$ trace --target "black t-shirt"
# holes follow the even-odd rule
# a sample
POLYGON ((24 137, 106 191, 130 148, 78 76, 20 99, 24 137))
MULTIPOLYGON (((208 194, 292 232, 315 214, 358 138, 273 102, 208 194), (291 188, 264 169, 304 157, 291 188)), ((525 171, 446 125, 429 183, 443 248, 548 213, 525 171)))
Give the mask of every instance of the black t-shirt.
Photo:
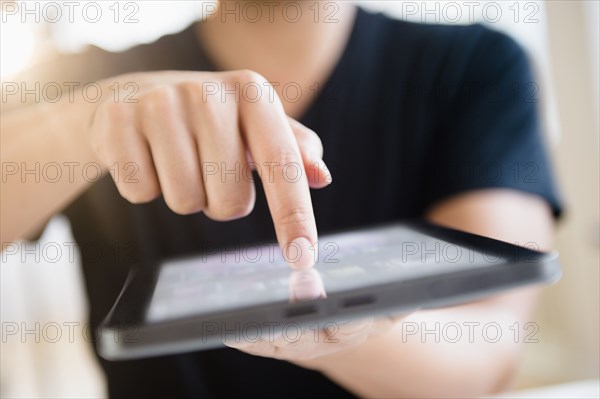
MULTIPOLYGON (((511 38, 479 25, 447 26, 408 23, 359 10, 349 41, 337 65, 301 121, 320 135, 325 151, 324 159, 334 178, 332 186, 311 192, 319 233, 382 222, 419 217, 436 201, 464 191, 488 188, 510 188, 538 195, 546 199, 557 216, 561 211, 542 137, 534 82, 525 54, 511 38)), ((202 214, 179 216, 169 210, 161 198, 145 205, 131 205, 119 195, 111 178, 103 178, 65 210, 81 249, 92 324, 99 324, 114 302, 132 264, 198 252, 203 243, 240 244, 275 240, 274 229, 259 181, 255 208, 247 218, 225 223, 211 221, 202 214)), ((100 361, 107 376, 110 396, 137 397, 248 397, 274 395, 288 397, 343 397, 352 395, 320 374, 282 361, 256 357, 229 348, 124 362, 100 361)), ((112 53, 94 48, 43 69, 47 81, 91 81, 129 72, 160 70, 213 70, 192 26, 177 34, 166 36, 151 44, 139 46, 122 53, 112 53)))

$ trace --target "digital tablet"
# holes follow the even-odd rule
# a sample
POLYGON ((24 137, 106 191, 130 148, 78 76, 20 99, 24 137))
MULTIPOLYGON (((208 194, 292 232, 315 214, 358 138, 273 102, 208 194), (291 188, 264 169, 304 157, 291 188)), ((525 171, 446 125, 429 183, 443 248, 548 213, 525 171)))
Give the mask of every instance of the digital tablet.
POLYGON ((545 253, 484 237, 420 222, 385 225, 320 236, 318 245, 314 247, 315 267, 304 271, 293 271, 285 261, 295 259, 297 248, 287 247, 284 252, 275 244, 205 249, 199 256, 167 260, 157 265, 141 265, 132 269, 124 288, 111 311, 101 326, 98 339, 99 353, 107 359, 118 360, 170 354, 220 347, 225 340, 274 334, 290 328, 311 328, 316 325, 325 326, 358 318, 398 314, 423 308, 442 307, 477 300, 495 293, 524 285, 555 282, 561 277, 557 253, 545 253))

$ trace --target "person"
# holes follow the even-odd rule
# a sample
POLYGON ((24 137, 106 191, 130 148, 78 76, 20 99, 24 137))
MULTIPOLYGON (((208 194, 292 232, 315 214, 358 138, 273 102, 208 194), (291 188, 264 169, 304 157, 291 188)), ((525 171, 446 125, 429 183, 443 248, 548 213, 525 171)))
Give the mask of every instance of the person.
MULTIPOLYGON (((278 10, 257 20, 228 15, 245 6, 244 2, 221 1, 219 12, 181 31, 116 54, 95 47, 42 64, 23 78, 27 84, 76 82, 72 92, 57 101, 32 101, 31 96, 5 96, 16 101, 2 101, 2 163, 19 166, 3 178, 1 203, 3 243, 36 236, 49 218, 62 211, 69 219, 80 249, 92 323, 99 324, 117 298, 131 265, 199 252, 203 243, 248 244, 276 239, 282 247, 292 244, 307 250, 326 232, 418 217, 447 226, 543 250, 552 246, 553 219, 562 212, 543 140, 536 99, 530 95, 534 82, 525 53, 510 37, 480 25, 457 26, 411 23, 366 11, 347 2, 294 2, 303 17, 293 22, 278 10), (34 180, 22 171, 51 163, 72 168, 68 178, 34 180), (298 179, 286 179, 282 169, 288 164, 303 165, 298 179), (262 174, 253 182, 238 176, 249 167, 262 174), (99 100, 81 89, 89 82, 102 95, 99 100), (91 179, 89 165, 99 165, 102 178, 91 179), (322 12, 315 21, 315 3, 322 12), (334 4, 334 14, 323 12, 334 4)), ((330 397, 461 397, 487 395, 507 388, 523 347, 505 338, 492 344, 480 339, 458 344, 438 339, 406 340, 400 325, 403 321, 446 323, 527 322, 538 294, 536 289, 520 289, 470 304, 416 313, 382 327, 380 320, 367 320, 344 330, 338 343, 315 342, 242 344, 238 347, 120 362, 99 360, 107 379, 110 397, 239 397, 243 396, 330 397)), ((304 256, 290 266, 306 270, 312 259, 304 256)), ((261 7, 274 7, 270 2, 259 2, 261 7)))

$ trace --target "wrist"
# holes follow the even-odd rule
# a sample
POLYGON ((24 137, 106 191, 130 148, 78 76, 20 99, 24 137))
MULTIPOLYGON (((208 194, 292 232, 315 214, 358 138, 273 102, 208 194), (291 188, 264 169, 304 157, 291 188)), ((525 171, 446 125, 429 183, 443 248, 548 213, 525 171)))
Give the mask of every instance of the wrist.
POLYGON ((66 159, 71 162, 78 162, 83 165, 87 164, 96 163, 101 167, 103 174, 107 168, 100 162, 93 149, 89 137, 89 130, 92 123, 97 104, 82 102, 69 103, 64 101, 54 104, 44 104, 42 109, 45 119, 49 122, 57 140, 57 144, 63 149, 66 159))

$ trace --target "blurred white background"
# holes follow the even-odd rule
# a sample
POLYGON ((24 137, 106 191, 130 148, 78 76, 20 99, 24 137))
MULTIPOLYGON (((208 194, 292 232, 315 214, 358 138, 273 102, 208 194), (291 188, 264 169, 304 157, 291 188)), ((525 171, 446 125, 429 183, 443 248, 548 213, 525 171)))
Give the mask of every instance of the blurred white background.
MULTIPOLYGON (((581 380, 598 378, 600 353, 599 247, 600 243, 599 182, 600 178, 599 133, 599 1, 554 1, 480 1, 472 16, 474 20, 510 34, 526 48, 532 60, 541 85, 544 119, 568 211, 558 227, 556 248, 560 251, 566 275, 558 284, 547 289, 535 320, 539 325, 539 344, 528 344, 525 358, 517 380, 517 389, 581 380), (502 17, 495 21, 496 7, 500 7, 502 17), (486 15, 480 11, 493 2, 486 15)), ((5 397, 101 397, 105 395, 104 382, 86 340, 85 319, 86 305, 77 256, 70 261, 46 262, 55 255, 43 256, 38 262, 31 254, 22 261, 22 252, 2 256, 0 274, 2 335, 0 396, 5 397), (36 332, 23 341, 4 338, 14 326, 23 327, 34 329, 37 322, 47 338, 35 343, 36 332), (49 342, 55 334, 52 323, 57 323, 63 331, 72 325, 73 343, 63 338, 55 343, 49 342)), ((24 23, 10 15, 16 2, 2 1, 2 9, 0 73, 3 80, 54 53, 77 51, 90 43, 112 50, 122 50, 139 43, 152 41, 164 34, 180 30, 202 15, 201 1, 143 1, 119 3, 120 21, 132 12, 138 23, 115 23, 109 18, 103 18, 97 23, 89 23, 78 17, 73 24, 65 16, 56 23, 30 18, 24 23)), ((413 21, 467 23, 472 22, 466 12, 459 19, 448 3, 458 3, 462 10, 466 10, 462 2, 358 1, 365 7, 413 21)), ((50 243, 73 243, 66 221, 57 217, 47 228, 37 247, 27 247, 34 252, 57 250, 50 243)), ((113 2, 101 2, 105 13, 113 2)), ((48 2, 27 2, 31 8, 48 2)), ((61 247, 62 253, 69 253, 68 244, 61 247)))

